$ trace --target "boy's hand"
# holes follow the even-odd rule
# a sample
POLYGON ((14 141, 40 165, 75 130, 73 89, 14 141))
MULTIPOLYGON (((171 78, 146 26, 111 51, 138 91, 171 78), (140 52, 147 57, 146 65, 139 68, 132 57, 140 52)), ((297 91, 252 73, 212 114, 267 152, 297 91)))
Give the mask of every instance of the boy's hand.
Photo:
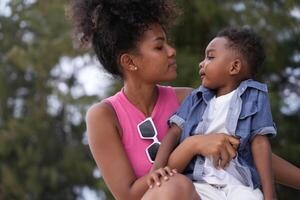
POLYGON ((194 140, 195 144, 194 146, 196 151, 193 152, 197 155, 202 155, 206 157, 212 157, 213 163, 216 168, 223 168, 223 170, 236 155, 236 151, 240 143, 240 139, 233 136, 222 133, 210 133, 212 134, 202 135, 195 135, 191 137, 194 140))
POLYGON ((149 188, 153 188, 154 186, 155 185, 159 187, 161 184, 161 178, 166 181, 168 180, 170 176, 172 176, 177 173, 177 171, 176 169, 172 169, 172 171, 167 165, 166 167, 157 169, 157 170, 150 172, 147 179, 147 183, 149 187, 149 188))

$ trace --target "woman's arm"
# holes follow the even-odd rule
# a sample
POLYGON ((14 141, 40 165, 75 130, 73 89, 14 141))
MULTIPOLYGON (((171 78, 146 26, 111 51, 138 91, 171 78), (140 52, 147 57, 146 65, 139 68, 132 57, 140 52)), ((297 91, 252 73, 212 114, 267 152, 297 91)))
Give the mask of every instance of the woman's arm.
POLYGON ((300 168, 298 168, 287 161, 278 156, 274 154, 272 154, 272 168, 274 172, 275 180, 275 181, 284 185, 287 186, 300 190, 300 168))
POLYGON ((105 103, 100 103, 90 108, 87 114, 87 128, 89 144, 92 154, 97 165, 101 172, 106 184, 116 199, 131 199, 133 200, 141 198, 148 188, 146 180, 147 176, 142 177, 138 179, 135 175, 124 150, 123 145, 121 141, 119 127, 116 115, 111 107, 105 103))

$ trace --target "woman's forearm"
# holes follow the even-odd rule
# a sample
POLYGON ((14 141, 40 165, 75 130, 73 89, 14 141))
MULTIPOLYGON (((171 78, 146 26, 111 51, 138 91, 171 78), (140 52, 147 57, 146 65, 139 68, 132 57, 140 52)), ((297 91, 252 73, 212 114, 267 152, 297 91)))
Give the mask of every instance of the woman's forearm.
POLYGON ((287 161, 278 156, 274 154, 272 154, 272 167, 274 172, 275 180, 278 183, 300 190, 300 169, 287 161))

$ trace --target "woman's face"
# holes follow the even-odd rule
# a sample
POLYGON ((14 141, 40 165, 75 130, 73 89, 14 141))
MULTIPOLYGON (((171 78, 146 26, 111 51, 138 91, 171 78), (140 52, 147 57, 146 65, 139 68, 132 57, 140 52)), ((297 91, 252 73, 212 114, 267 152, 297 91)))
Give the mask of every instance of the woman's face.
POLYGON ((175 57, 176 53, 175 49, 168 44, 167 38, 165 32, 159 24, 152 24, 147 31, 145 31, 137 45, 138 53, 133 56, 133 61, 135 65, 138 68, 137 73, 138 77, 143 81, 151 83, 166 82, 171 81, 175 79, 177 75, 176 68, 176 62, 175 57))

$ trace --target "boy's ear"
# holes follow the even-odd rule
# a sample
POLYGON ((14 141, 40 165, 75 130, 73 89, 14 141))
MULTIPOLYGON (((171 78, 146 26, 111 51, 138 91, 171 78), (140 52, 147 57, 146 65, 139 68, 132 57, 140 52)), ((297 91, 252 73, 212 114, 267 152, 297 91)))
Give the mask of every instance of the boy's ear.
POLYGON ((229 74, 232 75, 237 75, 241 72, 242 64, 241 60, 239 59, 235 59, 231 64, 230 68, 229 69, 229 74))
POLYGON ((128 54, 129 53, 125 53, 121 55, 120 58, 120 64, 124 70, 129 71, 135 71, 137 70, 137 66, 134 64, 132 55, 128 54))

